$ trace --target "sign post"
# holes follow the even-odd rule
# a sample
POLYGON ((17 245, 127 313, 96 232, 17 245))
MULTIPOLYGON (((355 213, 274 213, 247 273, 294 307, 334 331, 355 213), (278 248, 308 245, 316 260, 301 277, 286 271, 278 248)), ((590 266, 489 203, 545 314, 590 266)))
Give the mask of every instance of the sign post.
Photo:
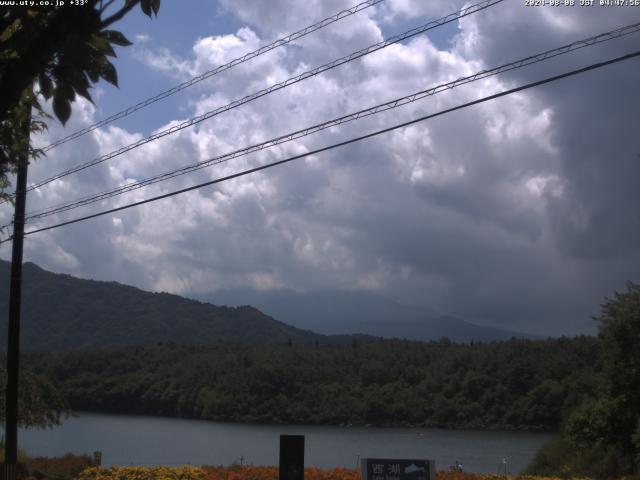
POLYGON ((280 435, 280 442, 279 465, 279 480, 304 480, 304 444, 305 439, 304 435, 280 435))
POLYGON ((361 458, 361 476, 362 480, 435 480, 435 460, 397 459, 361 458))

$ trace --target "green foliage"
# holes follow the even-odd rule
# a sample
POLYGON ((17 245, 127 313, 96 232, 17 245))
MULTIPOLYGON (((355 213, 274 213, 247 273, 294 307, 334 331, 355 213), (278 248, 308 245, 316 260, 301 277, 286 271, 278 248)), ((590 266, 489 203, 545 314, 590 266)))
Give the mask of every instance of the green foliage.
POLYGON ((160 0, 125 0, 116 12, 107 14, 108 7, 96 0, 89 0, 88 5, 81 8, 27 8, 20 6, 6 8, 0 18, 0 79, 0 85, 9 87, 7 91, 8 97, 2 101, 1 118, 5 120, 7 109, 16 105, 23 91, 30 89, 34 81, 38 81, 41 95, 46 99, 53 97, 54 110, 59 120, 65 124, 70 114, 70 105, 76 94, 90 100, 89 88, 101 78, 117 86, 117 73, 109 58, 117 56, 113 46, 126 46, 131 44, 122 33, 106 28, 120 19, 136 5, 140 4, 143 12, 150 17, 159 12, 160 0))
POLYGON ((565 430, 566 436, 571 444, 579 450, 584 450, 591 447, 602 448, 616 443, 620 430, 624 428, 625 416, 625 402, 620 398, 613 400, 605 397, 592 400, 581 405, 570 415, 565 430))
POLYGON ((0 122, 0 200, 11 200, 10 195, 6 194, 5 190, 9 186, 8 175, 15 173, 19 164, 30 159, 36 159, 42 155, 42 151, 32 147, 26 134, 28 129, 29 133, 43 132, 46 128, 45 119, 50 118, 42 109, 35 95, 27 89, 21 99, 19 104, 11 109, 12 121, 7 120, 0 122))
POLYGON ((640 298, 640 285, 629 282, 627 286, 627 291, 623 293, 616 292, 613 298, 607 298, 603 304, 601 316, 596 319, 600 324, 599 335, 602 341, 606 361, 607 377, 609 381, 609 395, 613 397, 623 396, 627 402, 627 406, 634 412, 636 417, 640 415, 640 360, 640 298))
POLYGON ((630 478, 628 473, 633 468, 628 459, 620 455, 616 447, 608 445, 578 449, 563 436, 550 442, 541 448, 525 471, 527 475, 570 478, 630 478))
POLYGON ((572 457, 574 452, 574 446, 563 437, 560 437, 549 442, 542 447, 540 449, 525 471, 524 475, 532 475, 544 477, 551 477, 558 476, 564 478, 571 478, 577 476, 577 472, 573 471, 566 463, 568 459, 572 457))
POLYGON ((626 292, 614 294, 613 298, 607 298, 602 305, 601 316, 596 318, 600 325, 599 336, 602 354, 603 374, 593 397, 582 404, 572 412, 563 428, 560 443, 565 454, 561 456, 553 456, 545 448, 531 465, 529 474, 561 474, 610 478, 640 474, 640 374, 640 285, 629 282, 626 292))
MULTIPOLYGON (((20 376, 19 383, 19 414, 18 423, 23 427, 37 427, 44 428, 59 424, 62 417, 68 413, 67 405, 59 390, 55 388, 45 376, 29 371, 23 371, 20 376)), ((0 421, 4 422, 5 414, 6 370, 0 367, 0 421)), ((2 359, 0 363, 4 364, 6 360, 2 359)))
MULTIPOLYGON (((89 91, 92 85, 102 79, 117 86, 118 82, 116 69, 108 58, 117 56, 113 47, 131 45, 123 34, 107 28, 122 18, 138 4, 147 16, 157 15, 161 0, 125 0, 113 10, 114 1, 87 0, 87 4, 77 8, 29 7, 21 5, 4 7, 0 15, 0 109, 0 191, 4 191, 8 185, 7 174, 13 172, 25 151, 24 121, 30 116, 31 106, 38 112, 43 113, 33 94, 34 82, 39 85, 38 93, 46 100, 52 99, 53 110, 57 118, 64 124, 70 117, 72 104, 77 94, 92 101, 89 91)), ((42 128, 43 116, 36 119, 32 128, 42 128)))
POLYGON ((98 350, 27 356, 24 363, 52 379, 74 409, 139 414, 149 414, 218 420, 326 424, 420 425, 433 427, 556 430, 576 402, 584 402, 594 389, 599 367, 599 356, 594 337, 536 341, 517 340, 469 345, 435 342, 382 341, 362 344, 357 348, 346 345, 271 345, 253 346, 221 343, 211 346, 185 346, 166 344, 149 347, 132 347, 114 350, 98 350), (560 392, 581 392, 570 402, 566 402, 560 392), (513 381, 513 372, 527 373, 517 386, 513 381), (543 402, 544 413, 538 404, 540 398, 543 402))

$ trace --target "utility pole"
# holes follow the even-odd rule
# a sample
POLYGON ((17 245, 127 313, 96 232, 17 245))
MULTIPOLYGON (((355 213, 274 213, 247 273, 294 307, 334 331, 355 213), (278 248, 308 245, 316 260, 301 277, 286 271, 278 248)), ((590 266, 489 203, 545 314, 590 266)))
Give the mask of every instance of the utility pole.
POLYGON ((29 155, 29 141, 31 122, 31 103, 29 98, 24 108, 28 109, 22 130, 25 141, 25 145, 21 155, 18 159, 13 230, 9 310, 7 357, 7 374, 5 418, 5 462, 3 466, 1 478, 5 480, 15 480, 17 476, 16 468, 17 462, 18 395, 20 328, 21 298, 23 250, 27 178, 29 155))

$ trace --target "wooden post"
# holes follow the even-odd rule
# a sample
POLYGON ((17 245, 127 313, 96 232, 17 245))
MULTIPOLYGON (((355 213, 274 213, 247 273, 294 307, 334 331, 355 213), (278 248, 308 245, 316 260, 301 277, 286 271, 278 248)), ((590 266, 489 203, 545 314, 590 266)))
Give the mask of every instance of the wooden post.
POLYGON ((304 480, 304 435, 280 435, 280 441, 279 464, 279 480, 304 480))
POLYGON ((18 161, 13 229, 12 256, 10 286, 9 312, 7 354, 7 379, 5 405, 6 418, 5 423, 5 460, 0 476, 5 480, 15 480, 17 459, 18 397, 20 331, 21 296, 24 228, 28 163, 28 155, 31 115, 29 114, 24 122, 23 133, 26 137, 26 146, 22 156, 18 161))

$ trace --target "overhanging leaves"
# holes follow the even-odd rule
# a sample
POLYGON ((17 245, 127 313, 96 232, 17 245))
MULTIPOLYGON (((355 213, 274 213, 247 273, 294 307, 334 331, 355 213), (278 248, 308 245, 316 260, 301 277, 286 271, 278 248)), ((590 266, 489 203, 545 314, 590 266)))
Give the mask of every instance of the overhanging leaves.
POLYGON ((121 46, 128 46, 133 44, 120 32, 112 30, 107 30, 103 32, 104 36, 110 43, 121 46))
POLYGON ((71 102, 73 99, 68 97, 66 90, 62 90, 58 88, 54 94, 53 103, 52 105, 55 115, 64 125, 69 118, 71 114, 71 102))
POLYGON ((29 148, 33 159, 37 152, 20 142, 20 119, 15 116, 15 108, 20 102, 24 91, 31 88, 36 81, 39 86, 39 93, 46 99, 52 99, 54 115, 65 124, 71 116, 71 105, 77 94, 91 101, 90 88, 102 79, 117 86, 118 78, 115 66, 109 62, 108 57, 116 57, 115 47, 132 45, 130 41, 119 31, 107 28, 138 6, 148 16, 158 15, 161 0, 116 0, 105 3, 109 8, 101 9, 102 2, 91 0, 82 8, 30 8, 23 6, 5 7, 0 15, 0 140, 4 143, 0 147, 0 198, 10 186, 7 176, 15 169, 15 153, 21 148, 29 148))
POLYGON ((101 75, 102 79, 103 78, 110 83, 117 87, 118 85, 118 81, 117 72, 114 66, 110 62, 106 61, 103 65, 101 75))

